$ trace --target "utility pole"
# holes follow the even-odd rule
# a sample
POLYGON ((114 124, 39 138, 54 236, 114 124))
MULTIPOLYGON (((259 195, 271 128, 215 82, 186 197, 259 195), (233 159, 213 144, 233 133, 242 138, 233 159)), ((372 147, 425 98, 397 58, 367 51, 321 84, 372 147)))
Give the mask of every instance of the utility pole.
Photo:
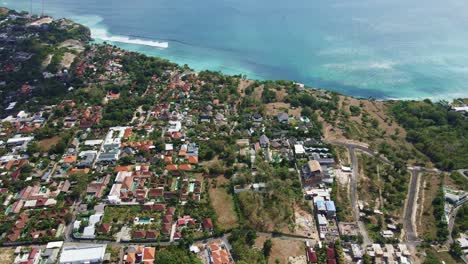
POLYGON ((30 10, 29 17, 30 15, 30 20, 32 20, 32 16, 33 6, 33 0, 30 0, 30 10))

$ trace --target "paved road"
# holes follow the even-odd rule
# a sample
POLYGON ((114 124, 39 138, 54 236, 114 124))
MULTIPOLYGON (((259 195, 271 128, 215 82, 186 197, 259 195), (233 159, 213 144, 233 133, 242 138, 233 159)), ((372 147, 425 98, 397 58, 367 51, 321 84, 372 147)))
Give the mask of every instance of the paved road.
POLYGON ((357 202, 358 198, 357 190, 358 180, 358 161, 356 155, 354 146, 347 146, 350 154, 352 166, 351 190, 351 202, 353 210, 353 214, 358 225, 360 231, 359 231, 363 238, 363 248, 368 247, 366 246, 373 243, 369 237, 366 227, 361 220, 360 222, 359 210, 357 202))
POLYGON ((411 243, 417 241, 417 235, 415 229, 415 220, 414 222, 415 216, 417 195, 417 191, 418 181, 420 173, 420 167, 414 167, 410 168, 411 172, 411 177, 410 184, 407 197, 406 206, 404 212, 404 221, 403 223, 406 236, 406 241, 411 243))
POLYGON ((361 151, 376 157, 384 163, 391 165, 393 164, 385 157, 381 155, 377 152, 371 149, 363 144, 352 143, 348 142, 336 141, 326 141, 330 144, 334 145, 338 145, 343 146, 349 149, 350 148, 361 151))
POLYGON ((468 169, 461 169, 457 171, 464 176, 464 177, 468 179, 468 169))

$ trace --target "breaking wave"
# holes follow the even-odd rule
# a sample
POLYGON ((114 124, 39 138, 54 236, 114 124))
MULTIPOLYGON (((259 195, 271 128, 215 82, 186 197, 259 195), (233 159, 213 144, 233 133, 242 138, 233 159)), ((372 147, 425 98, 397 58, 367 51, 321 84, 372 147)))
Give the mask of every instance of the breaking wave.
POLYGON ((166 48, 170 47, 168 42, 164 42, 149 40, 142 39, 136 38, 132 38, 128 36, 112 35, 105 29, 99 28, 93 28, 91 29, 93 38, 105 41, 114 42, 124 43, 129 44, 142 45, 160 48, 166 48))
POLYGON ((169 43, 165 41, 159 41, 147 39, 128 36, 118 35, 112 35, 102 22, 103 21, 102 17, 98 16, 81 16, 73 18, 78 22, 85 25, 90 28, 92 38, 102 41, 121 43, 128 44, 149 46, 164 49, 169 47, 169 43))

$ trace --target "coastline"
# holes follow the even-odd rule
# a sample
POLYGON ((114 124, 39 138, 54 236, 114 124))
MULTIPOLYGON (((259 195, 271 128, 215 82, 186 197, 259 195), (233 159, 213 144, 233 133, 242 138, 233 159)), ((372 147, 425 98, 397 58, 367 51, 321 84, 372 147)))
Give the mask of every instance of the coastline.
MULTIPOLYGON (((271 70, 279 73, 272 78, 270 73, 261 72, 262 67, 267 67, 260 61, 251 61, 247 59, 242 60, 246 65, 237 64, 235 58, 226 62, 225 56, 216 56, 216 51, 213 51, 213 56, 207 57, 203 60, 197 59, 198 54, 192 53, 193 49, 200 50, 200 54, 204 53, 211 48, 203 47, 193 47, 187 48, 190 44, 174 40, 154 39, 143 37, 135 37, 117 34, 113 34, 105 23, 102 17, 95 15, 83 16, 75 15, 71 15, 64 12, 64 16, 86 26, 91 30, 92 36, 96 43, 101 43, 106 42, 110 44, 115 45, 123 49, 141 53, 150 56, 163 58, 181 65, 187 64, 191 68, 197 71, 208 70, 219 71, 225 74, 232 75, 247 75, 248 79, 263 81, 268 80, 293 80, 300 83, 304 83, 308 87, 312 87, 318 89, 338 92, 338 93, 359 98, 370 98, 378 100, 421 100, 425 99, 438 100, 450 100, 467 96, 466 92, 462 91, 437 92, 444 89, 431 89, 435 92, 422 92, 422 90, 413 91, 413 95, 407 95, 403 92, 397 92, 400 96, 394 96, 387 91, 376 88, 362 87, 351 84, 347 84, 345 80, 337 81, 316 77, 302 79, 297 77, 293 79, 286 77, 289 74, 281 75, 282 68, 271 70), (256 65, 262 65, 257 68, 256 65), (248 68, 254 68, 254 70, 248 68)), ((375 64, 371 67, 377 67, 380 71, 393 67, 386 64, 375 64)), ((395 86, 391 91, 410 91, 411 89, 404 86, 395 86)), ((352 67, 349 65, 343 65, 346 67, 352 67)), ((52 17, 61 17, 56 15, 52 17)))

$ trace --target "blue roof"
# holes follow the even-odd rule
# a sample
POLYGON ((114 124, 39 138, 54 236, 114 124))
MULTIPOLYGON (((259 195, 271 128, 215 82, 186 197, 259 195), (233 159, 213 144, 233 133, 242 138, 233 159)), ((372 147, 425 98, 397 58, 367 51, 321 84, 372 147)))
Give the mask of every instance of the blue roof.
POLYGON ((324 210, 326 209, 326 205, 325 205, 324 201, 317 201, 316 204, 317 209, 320 210, 324 210))
POLYGON ((335 205, 333 201, 325 201, 325 204, 327 211, 336 211, 336 209, 335 205))

